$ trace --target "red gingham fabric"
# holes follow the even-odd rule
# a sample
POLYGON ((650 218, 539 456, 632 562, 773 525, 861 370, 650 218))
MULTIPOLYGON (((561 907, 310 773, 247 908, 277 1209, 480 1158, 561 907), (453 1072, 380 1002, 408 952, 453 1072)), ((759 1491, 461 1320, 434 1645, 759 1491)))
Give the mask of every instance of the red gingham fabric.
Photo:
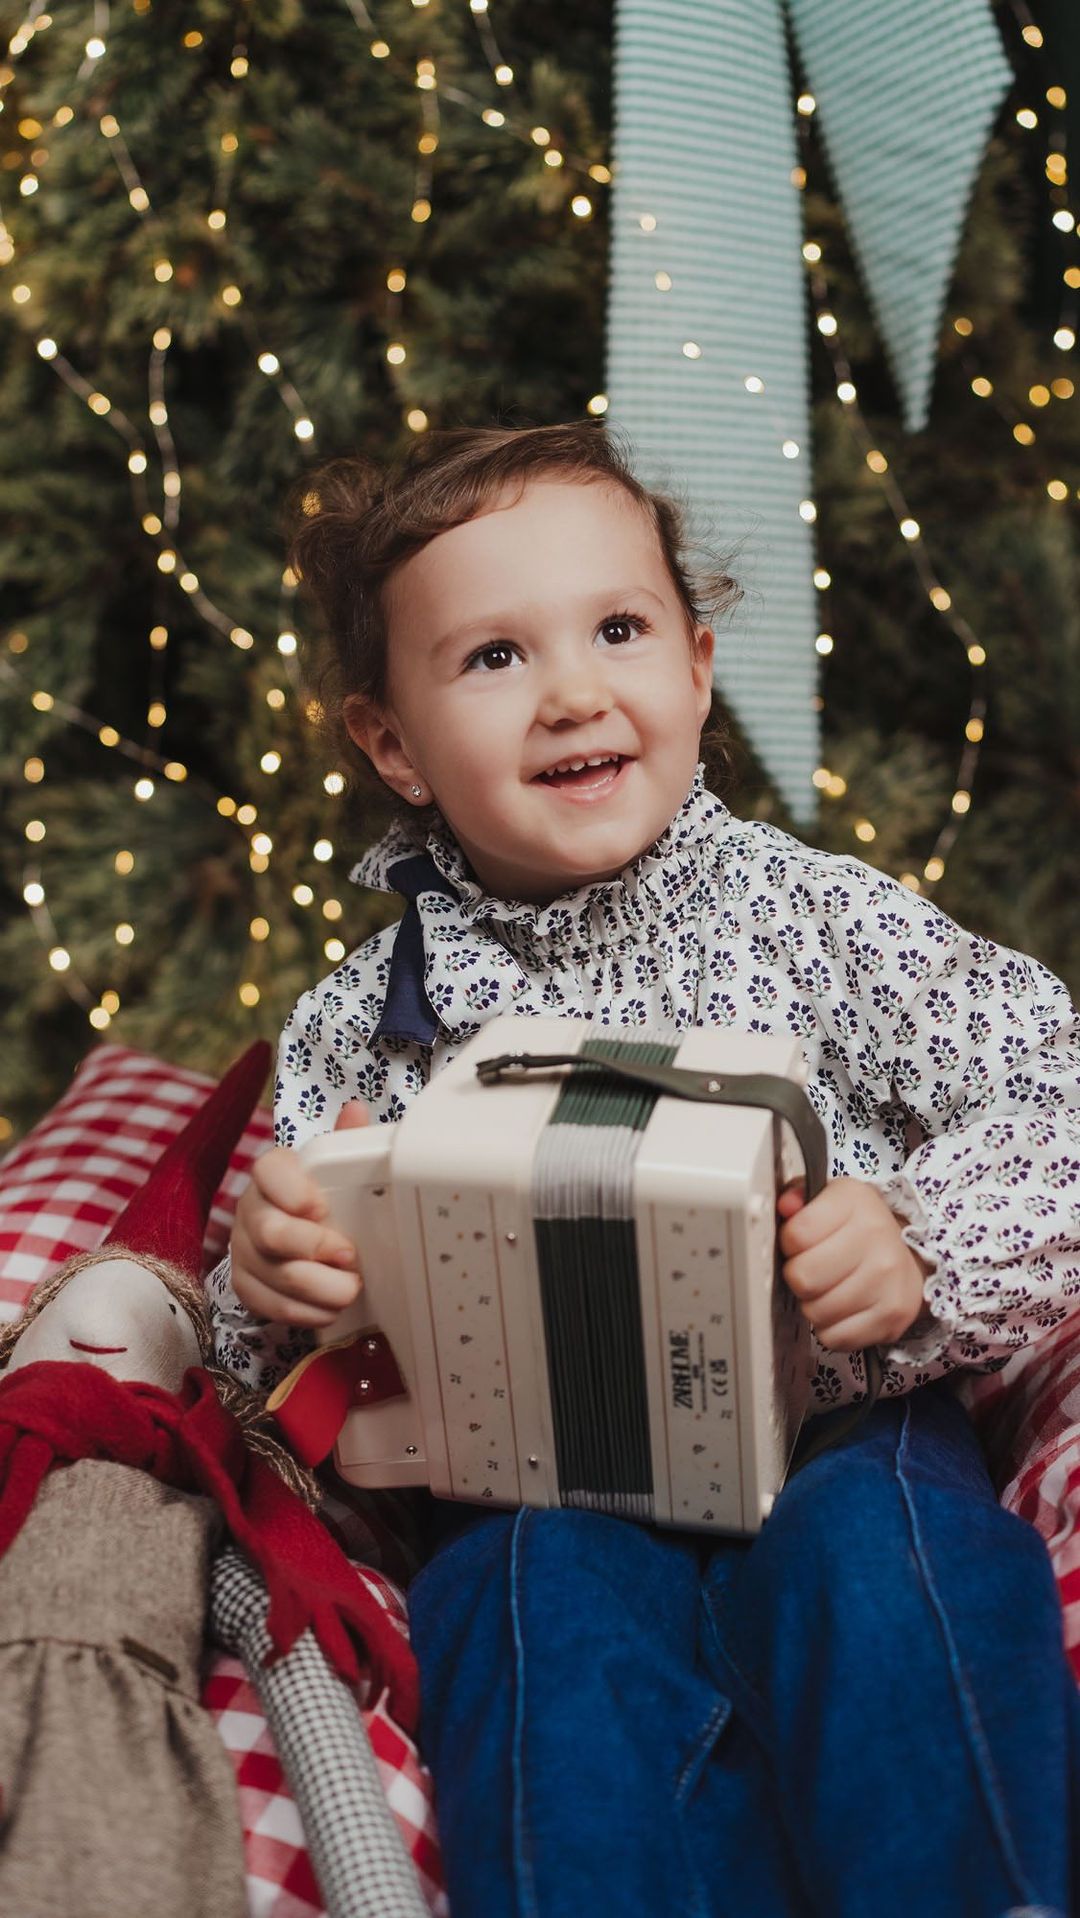
POLYGON ((980 1430, 1003 1505, 1034 1525, 1045 1541, 1052 1561, 1063 1606, 1066 1648, 1074 1671, 1080 1682, 1080 1313, 1074 1313, 1043 1342, 1021 1354, 997 1375, 970 1378, 964 1395, 980 1430))
MULTIPOLYGON (((71 1255, 96 1248, 160 1155, 204 1100, 214 1081, 125 1048, 99 1045, 82 1063, 66 1095, 0 1164, 0 1321, 19 1316, 35 1284, 71 1255)), ((310 1866, 298 1813, 256 1697, 239 1661, 217 1654, 211 1660, 202 1693, 236 1769, 244 1831, 249 1918, 324 1918, 323 1904, 310 1866)), ((423 1893, 436 1918, 447 1918, 430 1776, 420 1763, 415 1746, 388 1717, 383 1699, 363 1710, 390 1805, 415 1864, 423 1893)), ((255 1157, 273 1140, 270 1114, 261 1108, 251 1120, 234 1154, 212 1209, 204 1249, 208 1268, 227 1248, 232 1213, 255 1157)), ((407 1624, 404 1600, 398 1588, 378 1572, 358 1567, 358 1573, 405 1633, 407 1624)))
MULTIPOLYGON (((165 1148, 202 1104, 214 1081, 118 1046, 99 1046, 85 1058, 65 1096, 0 1164, 0 1318, 17 1317, 35 1283, 74 1253, 96 1249, 165 1148)), ((270 1113, 259 1108, 246 1128, 212 1208, 204 1248, 207 1266, 217 1262, 227 1248, 232 1212, 255 1158, 273 1139, 270 1113)))

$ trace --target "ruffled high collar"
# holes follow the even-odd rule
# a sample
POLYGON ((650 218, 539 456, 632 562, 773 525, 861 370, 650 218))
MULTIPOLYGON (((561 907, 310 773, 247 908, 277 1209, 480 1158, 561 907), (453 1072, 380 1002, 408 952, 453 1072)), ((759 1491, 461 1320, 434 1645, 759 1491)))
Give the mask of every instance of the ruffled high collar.
POLYGON ((639 940, 653 925, 673 925, 695 908, 693 896, 706 879, 700 849, 730 816, 722 802, 704 788, 704 767, 699 763, 690 790, 671 823, 658 840, 615 877, 567 893, 546 904, 503 899, 486 892, 470 868, 459 845, 440 816, 425 840, 397 822, 360 860, 349 875, 354 882, 381 891, 397 891, 391 873, 397 863, 427 849, 456 904, 455 921, 468 928, 478 924, 495 933, 505 948, 527 958, 555 942, 564 954, 571 950, 587 951, 639 940))

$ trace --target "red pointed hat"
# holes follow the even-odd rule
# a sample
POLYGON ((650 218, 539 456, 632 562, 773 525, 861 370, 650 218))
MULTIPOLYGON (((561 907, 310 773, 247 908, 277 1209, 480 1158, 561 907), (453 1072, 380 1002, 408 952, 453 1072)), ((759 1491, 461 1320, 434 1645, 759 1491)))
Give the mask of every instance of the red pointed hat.
POLYGON ((103 1242, 126 1250, 167 1260, 198 1281, 202 1274, 202 1246, 212 1202, 267 1077, 273 1050, 266 1040, 255 1042, 232 1066, 215 1089, 164 1152, 145 1184, 135 1193, 103 1242))

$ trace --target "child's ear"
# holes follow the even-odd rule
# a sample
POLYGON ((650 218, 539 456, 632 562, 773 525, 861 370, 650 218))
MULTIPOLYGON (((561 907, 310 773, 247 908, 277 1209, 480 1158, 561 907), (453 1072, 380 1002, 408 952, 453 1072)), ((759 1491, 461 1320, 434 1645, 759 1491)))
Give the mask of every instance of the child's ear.
POLYGON ((382 780, 400 797, 415 800, 414 787, 419 783, 426 792, 422 778, 410 757, 392 712, 377 706, 364 695, 348 695, 343 704, 343 716, 349 736, 367 757, 382 780))
POLYGON ((700 628, 695 633, 693 643, 692 676, 695 691, 697 712, 700 724, 704 726, 710 711, 713 686, 713 661, 715 646, 715 637, 712 629, 700 628))

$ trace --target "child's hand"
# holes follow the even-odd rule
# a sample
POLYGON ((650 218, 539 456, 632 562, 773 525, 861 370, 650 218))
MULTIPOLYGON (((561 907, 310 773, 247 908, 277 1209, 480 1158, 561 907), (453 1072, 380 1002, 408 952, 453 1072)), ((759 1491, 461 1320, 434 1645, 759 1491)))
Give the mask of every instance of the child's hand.
MULTIPOLYGON (((334 1226, 320 1188, 301 1165, 292 1147, 268 1150, 255 1161, 250 1182, 239 1200, 230 1245, 232 1286, 241 1302, 254 1316, 296 1326, 313 1327, 327 1324, 355 1299, 362 1285, 357 1250, 334 1226)), ((344 1105, 335 1124, 335 1130, 368 1123, 369 1113, 359 1101, 344 1105)))
POLYGON ((809 1204, 803 1198, 803 1181, 791 1182, 779 1195, 776 1208, 782 1223, 779 1235, 784 1277, 821 1344, 832 1350, 847 1351, 896 1342, 918 1317, 924 1306, 923 1280, 930 1267, 903 1242, 900 1223, 874 1187, 859 1179, 833 1179, 809 1204))

